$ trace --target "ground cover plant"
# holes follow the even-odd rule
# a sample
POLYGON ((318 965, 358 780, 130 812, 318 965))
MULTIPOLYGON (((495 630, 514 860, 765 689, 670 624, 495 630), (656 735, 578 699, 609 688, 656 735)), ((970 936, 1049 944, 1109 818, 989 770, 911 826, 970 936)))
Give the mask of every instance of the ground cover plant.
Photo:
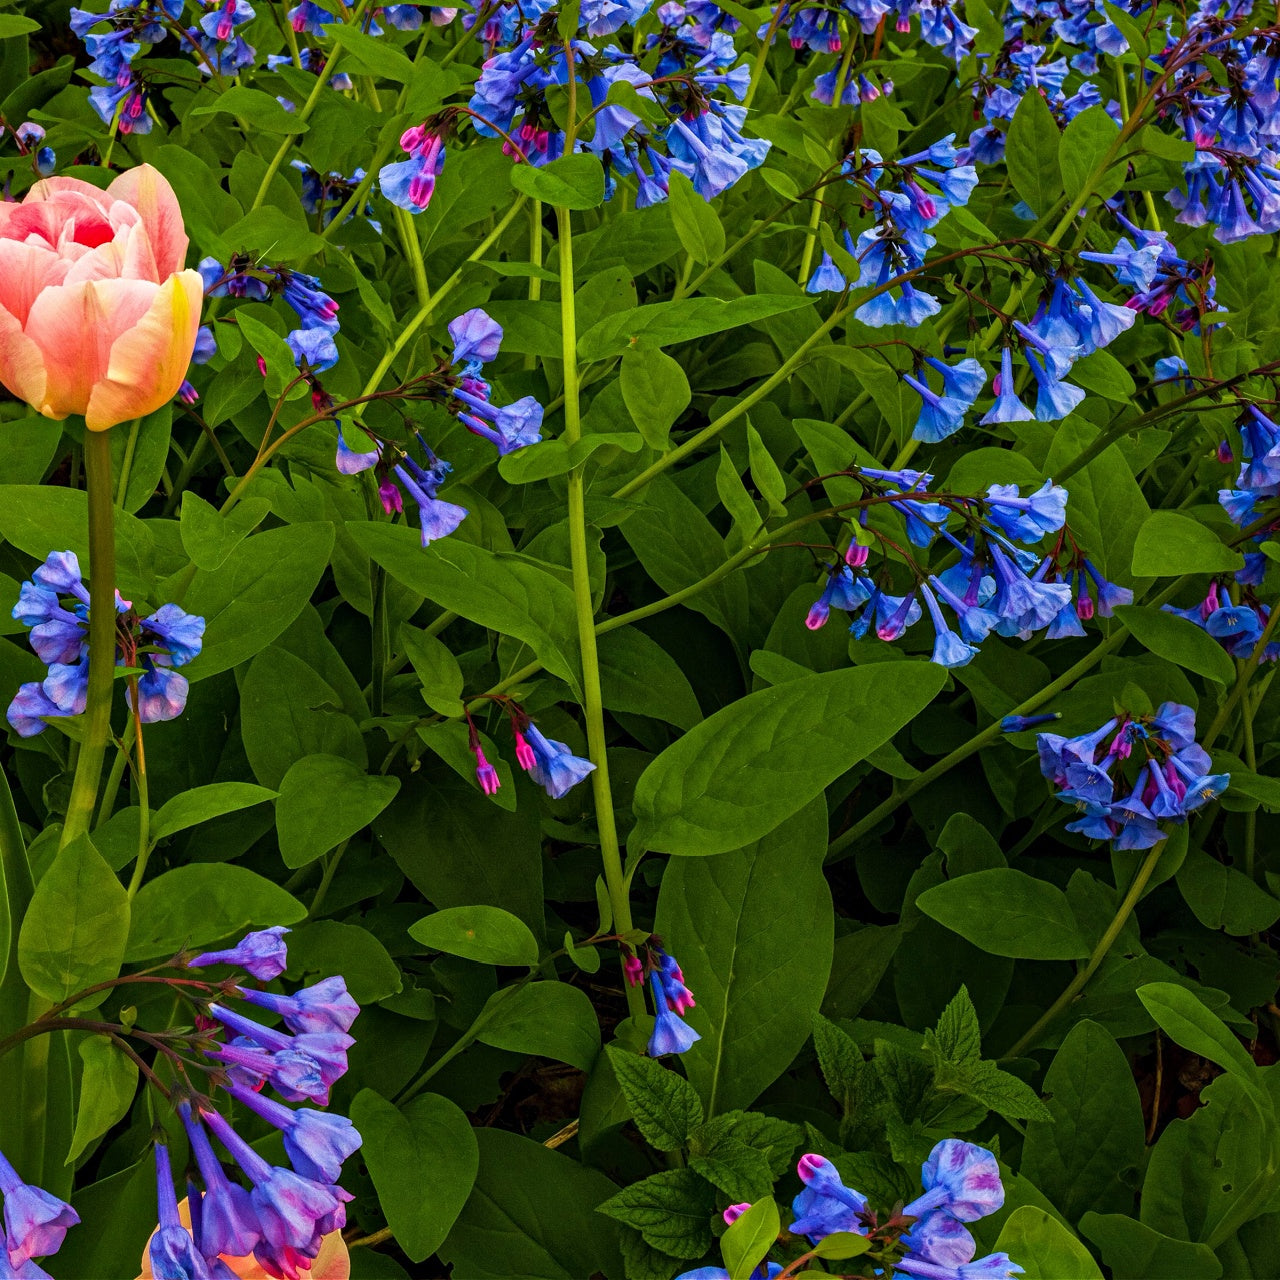
POLYGON ((116 0, 84 10, 33 1, 0 11, 0 694, 8 711, 0 806, 0 1277, 515 1277, 649 1280, 890 1275, 946 1280, 1269 1277, 1280 1254, 1278 692, 1280 556, 1280 24, 1250 0, 864 0, 748 6, 733 0, 487 0, 458 8, 329 0, 116 0))

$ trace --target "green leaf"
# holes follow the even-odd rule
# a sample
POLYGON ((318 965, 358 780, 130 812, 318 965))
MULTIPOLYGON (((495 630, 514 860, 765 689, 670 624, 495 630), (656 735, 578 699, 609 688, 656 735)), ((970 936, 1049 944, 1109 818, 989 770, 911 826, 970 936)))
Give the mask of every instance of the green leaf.
POLYGON ((946 672, 930 663, 886 662, 811 675, 749 694, 705 720, 660 754, 637 782, 634 805, 637 821, 628 845, 681 855, 711 855, 743 846, 773 830, 919 714, 946 682, 946 672))
POLYGON ((1047 216, 1063 192, 1059 160, 1060 136, 1058 126, 1043 96, 1036 91, 1023 94, 1008 129, 1006 148, 1006 161, 1010 179, 1017 192, 1039 218, 1047 216))
POLYGON ((82 1063, 80 1098, 72 1142, 65 1163, 72 1164, 92 1142, 103 1135, 126 1114, 135 1096, 139 1074, 137 1064, 105 1035, 92 1035, 81 1040, 78 1048, 82 1063))
POLYGON ((1103 7, 1108 18, 1122 33, 1131 51, 1140 59, 1145 59, 1149 51, 1149 42, 1142 28, 1129 11, 1121 8, 1108 0, 1104 0, 1103 7))
MULTIPOLYGON (((35 994, 53 1003, 61 1002, 81 989, 118 976, 125 954, 125 944, 130 932, 130 905, 125 890, 87 836, 80 836, 60 851, 37 884, 21 926, 18 943, 18 960, 22 976, 35 994)), ((105 991, 84 1003, 89 1008, 105 999, 105 991)))
POLYGON ((1232 936, 1243 936, 1267 930, 1280 916, 1280 901, 1240 870, 1223 864, 1201 849, 1189 851, 1176 876, 1182 896, 1199 922, 1209 929, 1221 929, 1232 936))
POLYGON ((472 1280, 509 1280, 516 1275, 538 1280, 577 1280, 599 1274, 614 1277, 623 1274, 615 1225, 595 1210, 616 1189, 606 1176, 534 1141, 510 1132, 487 1128, 475 1132, 481 1158, 475 1188, 445 1243, 439 1249, 440 1256, 454 1266, 454 1274, 472 1280))
POLYGON ((1072 194, 1088 189, 1100 199, 1110 198, 1120 188, 1125 176, 1125 165, 1115 165, 1114 159, 1119 150, 1115 145, 1119 137, 1119 126, 1100 104, 1086 109, 1068 123, 1060 141, 1059 160, 1064 189, 1072 194), (1112 163, 1105 173, 1098 173, 1099 168, 1110 155, 1112 163))
POLYGON ((1006 1253, 1022 1267, 1025 1280, 1103 1280, 1101 1271, 1088 1251, 1075 1235, 1059 1221, 1041 1208, 1031 1205, 1024 1205, 1014 1210, 1006 1221, 996 1242, 995 1251, 1006 1253))
POLYGON ((209 104, 189 109, 189 116, 199 117, 223 113, 242 119, 256 131, 268 134, 303 134, 309 126, 295 114, 286 111, 273 95, 262 90, 234 85, 218 93, 209 104))
POLYGON ((218 570, 197 572, 184 601, 184 608, 206 618, 207 624, 200 659, 185 669, 193 680, 202 680, 240 664, 273 642, 302 612, 328 563, 334 537, 333 526, 328 521, 296 524, 261 532, 242 541, 218 570))
POLYGON ((1137 996, 1163 1031, 1184 1048, 1221 1066, 1224 1070, 1238 1074, 1247 1085, 1257 1091, 1258 1068, 1244 1047, 1222 1021, 1189 990, 1173 983, 1159 982, 1138 987, 1137 996))
POLYGON ((777 1205, 772 1197, 767 1196, 756 1202, 730 1226, 721 1240, 722 1257, 732 1280, 748 1280, 759 1264, 763 1262, 781 1231, 781 1222, 777 1205))
POLYGON ((1133 549, 1132 570, 1135 577, 1180 576, 1186 574, 1236 571, 1243 566, 1243 559, 1239 552, 1225 545, 1214 532, 1191 517, 1169 510, 1152 511, 1140 529, 1133 549))
POLYGON ((794 295, 753 294, 731 299, 697 298, 649 304, 604 318, 578 337, 578 357, 585 362, 604 360, 633 349, 654 349, 693 340, 790 311, 813 306, 813 299, 805 294, 794 295))
POLYGON ((1115 613, 1125 627, 1149 651, 1224 686, 1235 683, 1235 667, 1221 645, 1203 630, 1184 618, 1149 606, 1126 605, 1116 607, 1115 613))
MULTIPOLYGON (((252 210, 225 230, 224 238, 238 249, 276 260, 293 261, 310 257, 325 250, 327 243, 299 219, 270 203, 252 210)), ((273 355, 260 350, 255 339, 249 339, 268 364, 267 394, 274 397, 282 393, 286 384, 297 375, 290 351, 288 366, 278 363, 279 350, 265 338, 265 333, 274 333, 262 324, 259 329, 263 342, 272 347, 273 355)), ((295 400, 305 393, 305 383, 299 382, 288 392, 287 399, 295 400)), ((237 318, 243 326, 244 307, 237 311, 237 318)))
POLYGON ((292 764, 282 780, 276 808, 276 820, 281 857, 287 867, 295 868, 307 865, 368 826, 391 803, 400 788, 399 778, 369 774, 347 758, 324 754, 308 755, 292 764))
POLYGON ((180 793, 165 803, 152 819, 150 827, 151 840, 155 842, 215 818, 275 799, 277 793, 267 788, 244 782, 225 782, 203 785, 180 793))
POLYGON ((716 1207, 711 1185, 691 1169, 676 1169, 655 1174, 631 1184, 599 1206, 599 1211, 640 1231, 646 1242, 674 1258, 689 1260, 700 1258, 712 1244, 710 1218, 716 1207))
POLYGON ((821 1240, 814 1250, 816 1256, 832 1260, 846 1260, 861 1256, 871 1248, 871 1241, 866 1237, 854 1232, 835 1232, 821 1240))
POLYGON ((619 382, 624 402, 636 426, 650 447, 662 451, 668 449, 670 429, 691 402, 692 394, 683 366, 659 349, 626 350, 622 356, 619 382))
POLYGON ((1057 1052, 1045 1078, 1043 1094, 1052 1120, 1028 1123, 1020 1171, 1048 1196, 1069 1221, 1076 1221, 1086 1212, 1131 1211, 1135 1176, 1145 1157, 1145 1129, 1142 1106, 1128 1059, 1111 1034, 1093 1021, 1083 1020, 1073 1026, 1057 1052))
POLYGON ((586 152, 560 158, 543 166, 516 164, 509 169, 511 186, 530 197, 548 204, 561 206, 569 210, 585 210, 597 208, 604 202, 604 172, 599 158, 592 153, 586 152))
POLYGON ((288 975, 301 980, 314 976, 318 980, 341 973, 353 998, 362 1006, 394 996, 403 989, 400 970, 381 941, 367 929, 355 924, 326 919, 310 921, 293 930, 288 936, 288 975))
POLYGON ((826 985, 832 948, 833 918, 830 890, 822 871, 827 832, 825 804, 816 800, 776 831, 746 848, 708 858, 678 859, 666 865, 659 896, 656 929, 664 937, 680 940, 679 960, 699 1003, 686 1017, 703 1038, 681 1059, 709 1114, 750 1105, 790 1064, 808 1036, 826 985))
POLYGON ((1131 403, 1137 385, 1128 371, 1109 351, 1098 350, 1076 362, 1072 367, 1070 374, 1071 381, 1096 394, 1118 403, 1131 403))
POLYGON ((307 915, 302 903, 271 881, 243 867, 230 864, 192 864, 171 869, 144 884, 135 899, 125 958, 131 961, 165 958, 185 947, 208 946, 251 928, 295 924, 307 915))
POLYGON ((703 1123, 704 1111, 696 1092, 690 1082, 655 1059, 629 1052, 616 1045, 608 1045, 606 1052, 616 1079, 639 1131, 649 1145, 660 1151, 673 1151, 685 1146, 693 1130, 703 1123))
POLYGON ((464 686, 464 679, 456 658, 439 638, 406 624, 399 631, 400 644, 421 682, 423 699, 433 711, 450 718, 462 718, 464 711, 460 696, 464 686))
POLYGON ((350 1105, 351 1118, 363 1139, 361 1156, 378 1193, 378 1200, 397 1243, 413 1262, 420 1262, 435 1252, 446 1239, 471 1193, 479 1167, 479 1149, 475 1133, 462 1110, 449 1099, 433 1093, 422 1094, 398 1108, 371 1089, 361 1089, 350 1105))
POLYGON ((360 70, 367 75, 380 76, 399 84, 406 84, 414 77, 414 63, 402 51, 384 40, 378 40, 353 26, 336 20, 324 25, 324 36, 344 51, 343 70, 360 70))
POLYGON ((1090 1211, 1081 1218, 1079 1228, 1082 1234, 1097 1246, 1103 1262, 1111 1271, 1113 1280, 1149 1280, 1153 1276, 1164 1280, 1219 1280, 1222 1274, 1222 1265, 1206 1245, 1168 1237, 1126 1214, 1101 1214, 1090 1211))
POLYGON ((1015 869, 995 868, 955 878, 926 890, 915 900, 920 911, 990 954, 1020 959, 1064 960, 1085 958, 1091 950, 1078 927, 1064 892, 1053 885, 1015 869))
POLYGON ((0 39, 7 39, 40 30, 40 23, 30 18, 12 14, 2 14, 0 18, 0 39))
POLYGON ((220 568, 239 544, 259 525, 270 510, 270 501, 261 497, 247 497, 225 517, 192 490, 185 490, 182 496, 180 524, 183 547, 197 568, 211 571, 220 568))
POLYGON ((473 905, 437 911, 410 926, 408 932, 413 939, 426 947, 486 964, 532 967, 538 963, 539 945, 525 922, 497 906, 473 905))
POLYGON ((415 531, 382 523, 348 524, 347 529, 361 549, 405 586, 441 606, 488 628, 524 641, 551 672, 565 680, 577 692, 580 682, 572 590, 559 579, 520 556, 495 552, 454 538, 439 541, 424 549, 415 531))
POLYGON ((483 1025, 476 1035, 480 1041, 493 1047, 551 1058, 588 1071, 600 1052, 600 1033, 596 1014, 587 996, 580 989, 558 981, 538 981, 521 986, 502 988, 490 997, 481 1014, 483 1025))
POLYGON ((709 1182, 735 1203, 752 1203, 768 1195, 774 1183, 767 1154, 734 1137, 725 1136, 708 1145, 706 1150, 690 1156, 688 1166, 709 1182))
POLYGON ((683 174, 672 172, 669 193, 669 206, 676 233, 686 253, 693 262, 706 265, 716 261, 724 251, 726 238, 723 225, 713 206, 696 193, 690 180, 683 174))
POLYGON ((959 991, 942 1012, 935 1028, 925 1034, 925 1046, 935 1051, 945 1062, 961 1065, 978 1062, 981 1057, 981 1034, 976 1011, 966 988, 962 985, 959 991))
POLYGON ((692 728, 702 717, 697 698, 687 677, 675 657, 638 627, 624 627, 598 635, 598 651, 604 706, 610 710, 627 712, 659 719, 685 730, 692 728))
POLYGON ((750 473, 755 487, 767 503, 771 514, 777 516, 785 516, 784 500, 787 490, 787 484, 778 466, 754 426, 748 425, 747 431, 750 473))

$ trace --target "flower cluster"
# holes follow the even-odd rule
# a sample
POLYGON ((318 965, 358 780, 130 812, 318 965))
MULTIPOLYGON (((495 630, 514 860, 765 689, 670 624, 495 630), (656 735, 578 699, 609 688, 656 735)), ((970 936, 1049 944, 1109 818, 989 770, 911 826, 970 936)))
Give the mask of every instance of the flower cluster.
MULTIPOLYGON (((574 755, 566 743, 546 738, 516 702, 503 696, 489 695, 490 699, 502 705, 508 714, 514 739, 517 763, 554 799, 561 799, 596 768, 591 761, 574 755)), ((500 779, 492 763, 486 758, 476 725, 468 712, 467 717, 469 748, 475 756, 477 780, 485 795, 494 795, 500 788, 500 779)))
MULTIPOLYGON (((89 659, 89 596, 74 552, 53 552, 22 586, 11 616, 31 629, 31 646, 49 670, 42 681, 23 683, 7 710, 8 721, 21 737, 35 736, 45 730, 47 719, 79 715, 86 707, 89 659)), ((192 661, 200 653, 206 621, 169 603, 143 618, 116 592, 116 665, 132 670, 127 699, 143 724, 170 720, 180 715, 186 704, 189 682, 176 669, 192 661)))
POLYGON ((1168 834, 1161 822, 1183 822, 1187 815, 1221 794, 1229 784, 1229 774, 1213 774, 1211 758, 1195 741, 1195 712, 1186 705, 1163 703, 1154 715, 1119 714, 1091 733, 1070 738, 1045 732, 1037 736, 1041 771, 1058 789, 1058 799, 1077 808, 1083 815, 1065 828, 1093 839, 1113 841, 1116 849, 1142 849, 1152 847, 1168 834))
POLYGON ((105 125, 114 125, 123 135, 150 133, 152 122, 148 109, 148 91, 142 79, 135 73, 132 63, 144 45, 154 45, 163 40, 167 29, 180 22, 185 0, 111 0, 107 13, 95 13, 75 8, 70 11, 70 30, 83 40, 91 60, 88 71, 107 82, 90 90, 88 101, 105 125), (106 25, 106 32, 93 30, 106 25))
POLYGON ((49 1274, 34 1260, 53 1255, 58 1251, 68 1230, 80 1222, 79 1216, 72 1207, 43 1189, 23 1181, 10 1162, 0 1152, 0 1193, 3 1197, 3 1235, 0 1239, 0 1276, 11 1276, 18 1280, 50 1280, 49 1274))
MULTIPOLYGON (((294 158, 290 166, 299 173, 302 185, 301 200, 304 211, 318 218, 321 226, 328 226, 338 214, 340 208, 357 189, 365 176, 365 170, 357 167, 350 177, 334 171, 321 173, 303 160, 294 158)), ((362 212, 374 232, 381 232, 381 224, 372 217, 372 204, 366 201, 362 210, 353 209, 344 221, 354 217, 357 212, 362 212)))
POLYGON ((299 367, 315 372, 327 370, 337 363, 339 356, 334 339, 339 330, 338 303, 324 292, 317 277, 280 266, 263 268, 245 256, 235 256, 225 268, 216 258, 206 257, 197 265, 209 298, 232 297, 265 302, 276 296, 284 297, 298 317, 299 327, 286 334, 286 340, 299 367))
POLYGON ((40 178, 49 177, 54 172, 56 165, 56 156, 52 148, 42 145, 46 136, 44 128, 35 122, 27 121, 15 128, 8 127, 0 118, 0 138, 6 132, 10 132, 21 156, 30 157, 32 169, 40 178))
MULTIPOLYGON (((455 318, 447 328, 454 347, 449 361, 417 381, 415 395, 439 403, 472 433, 493 443, 501 456, 540 441, 543 409, 534 397, 526 396, 505 407, 492 404, 492 386, 480 376, 483 365, 497 357, 503 336, 502 328, 479 308, 455 318)), ((417 432, 416 439, 426 459, 425 467, 396 445, 380 439, 361 426, 375 447, 366 451, 351 449, 340 430, 335 465, 342 474, 352 475, 373 469, 379 480, 379 495, 386 513, 403 511, 403 490, 417 503, 423 547, 453 532, 467 515, 467 509, 440 499, 436 493, 451 470, 450 464, 438 458, 417 432)))
POLYGON ((628 955, 624 963, 624 971, 629 985, 636 986, 648 979, 654 1006, 655 1024, 648 1043, 647 1051, 651 1057, 684 1053, 702 1036, 686 1023, 683 1016, 696 1002, 674 957, 667 953, 655 935, 642 949, 643 954, 628 955))
POLYGON ((1131 602, 1132 592, 1107 581, 1082 553, 1065 527, 1066 490, 1050 481, 1025 498, 1014 485, 992 485, 984 496, 967 497, 929 493, 932 477, 928 473, 861 468, 849 473, 862 484, 861 536, 878 541, 883 561, 875 573, 868 570, 870 547, 855 537, 839 565, 828 566, 828 582, 805 620, 811 631, 826 625, 833 607, 853 615, 850 632, 861 639, 873 628, 881 640, 896 641, 928 611, 935 633, 932 661, 947 667, 964 666, 976 656, 980 642, 990 634, 1027 638, 1041 630, 1051 637, 1084 634, 1079 622, 1094 615, 1109 616, 1114 605, 1131 602), (923 566, 880 527, 868 525, 870 510, 886 507, 902 517, 907 543, 925 549, 940 539, 960 560, 937 573, 923 566), (891 556, 908 563, 915 581, 903 595, 892 591, 891 556), (1050 553, 1041 556, 1024 549, 1056 531, 1060 534, 1050 553), (947 527, 952 515, 963 521, 955 533, 947 527), (958 631, 953 630, 943 611, 943 605, 953 614, 958 631))
MULTIPOLYGON (((805 1236, 813 1246, 836 1233, 855 1233, 871 1240, 871 1253, 896 1275, 914 1276, 927 1280, 1010 1280, 1024 1271, 1003 1252, 973 1260, 978 1246, 966 1225, 998 1211, 1005 1201, 997 1159, 988 1149, 956 1139, 945 1139, 936 1144, 921 1167, 922 1194, 889 1214, 876 1214, 865 1196, 844 1184, 833 1162, 813 1152, 800 1157, 796 1170, 804 1187, 792 1202, 793 1221, 787 1231, 793 1236, 805 1236)), ((685 1273, 676 1280, 728 1280, 729 1272, 709 1266, 685 1273)), ((776 1263, 765 1263, 755 1273, 762 1280, 772 1280, 784 1269, 776 1263)), ((726 1209, 724 1219, 731 1225, 751 1206, 743 1203, 726 1209)))

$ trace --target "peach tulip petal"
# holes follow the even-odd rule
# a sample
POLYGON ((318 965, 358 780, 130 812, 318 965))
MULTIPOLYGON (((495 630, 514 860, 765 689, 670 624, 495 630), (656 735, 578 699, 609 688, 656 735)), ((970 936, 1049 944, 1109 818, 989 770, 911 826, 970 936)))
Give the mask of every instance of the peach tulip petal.
POLYGON ((43 353, 38 345, 23 333, 21 324, 7 311, 0 307, 0 382, 16 396, 35 408, 44 402, 47 378, 43 353))
POLYGON ((43 352, 48 381, 44 403, 34 406, 44 415, 61 419, 72 413, 85 414, 95 383, 106 377, 113 341, 142 320, 161 286, 146 282, 108 280, 84 282, 43 291, 33 304, 25 329, 26 336, 38 345, 43 352))
POLYGON ((96 205, 105 215, 110 203, 110 198, 106 191, 84 180, 67 176, 54 176, 39 180, 34 183, 23 202, 24 205, 53 201, 67 195, 76 195, 84 197, 96 205))
POLYGON ((105 195, 114 201, 123 202, 137 210, 154 254, 160 278, 182 270, 189 242, 184 229, 180 206, 171 186, 161 173, 149 165, 145 164, 124 172, 112 182, 105 195))
MULTIPOLYGON (((351 1270, 349 1250, 340 1233, 335 1231, 324 1237, 318 1254, 309 1272, 305 1273, 309 1280, 349 1280, 351 1270)), ((221 1259, 240 1280, 269 1280, 268 1274, 253 1257, 235 1257, 220 1255, 221 1259)), ((141 1272, 136 1280, 154 1280, 148 1250, 144 1247, 141 1272)), ((190 1228, 190 1215, 188 1200, 184 1198, 178 1206, 181 1222, 190 1228)))
POLYGON ((0 239, 0 306, 14 318, 20 326, 25 325, 35 299, 43 290, 64 283, 72 264, 49 247, 42 244, 0 239))
MULTIPOLYGON (((189 367, 199 327, 204 281, 195 270, 186 270, 170 277, 159 289, 144 316, 113 343, 105 377, 93 387, 85 413, 87 429, 101 430, 154 411, 176 395, 189 367)), ((153 287, 141 282, 117 281, 116 286, 153 287)))

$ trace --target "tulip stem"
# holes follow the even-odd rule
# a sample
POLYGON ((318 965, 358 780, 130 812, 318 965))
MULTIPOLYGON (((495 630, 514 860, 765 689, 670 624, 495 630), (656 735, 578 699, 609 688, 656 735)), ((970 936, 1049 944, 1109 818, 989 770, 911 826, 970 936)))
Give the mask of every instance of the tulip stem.
POLYGON ((88 509, 90 614, 89 621, 89 665, 84 730, 59 848, 63 848, 88 831, 93 815, 106 746, 110 736, 110 719, 115 667, 115 557, 110 435, 107 431, 86 431, 84 449, 88 509))

